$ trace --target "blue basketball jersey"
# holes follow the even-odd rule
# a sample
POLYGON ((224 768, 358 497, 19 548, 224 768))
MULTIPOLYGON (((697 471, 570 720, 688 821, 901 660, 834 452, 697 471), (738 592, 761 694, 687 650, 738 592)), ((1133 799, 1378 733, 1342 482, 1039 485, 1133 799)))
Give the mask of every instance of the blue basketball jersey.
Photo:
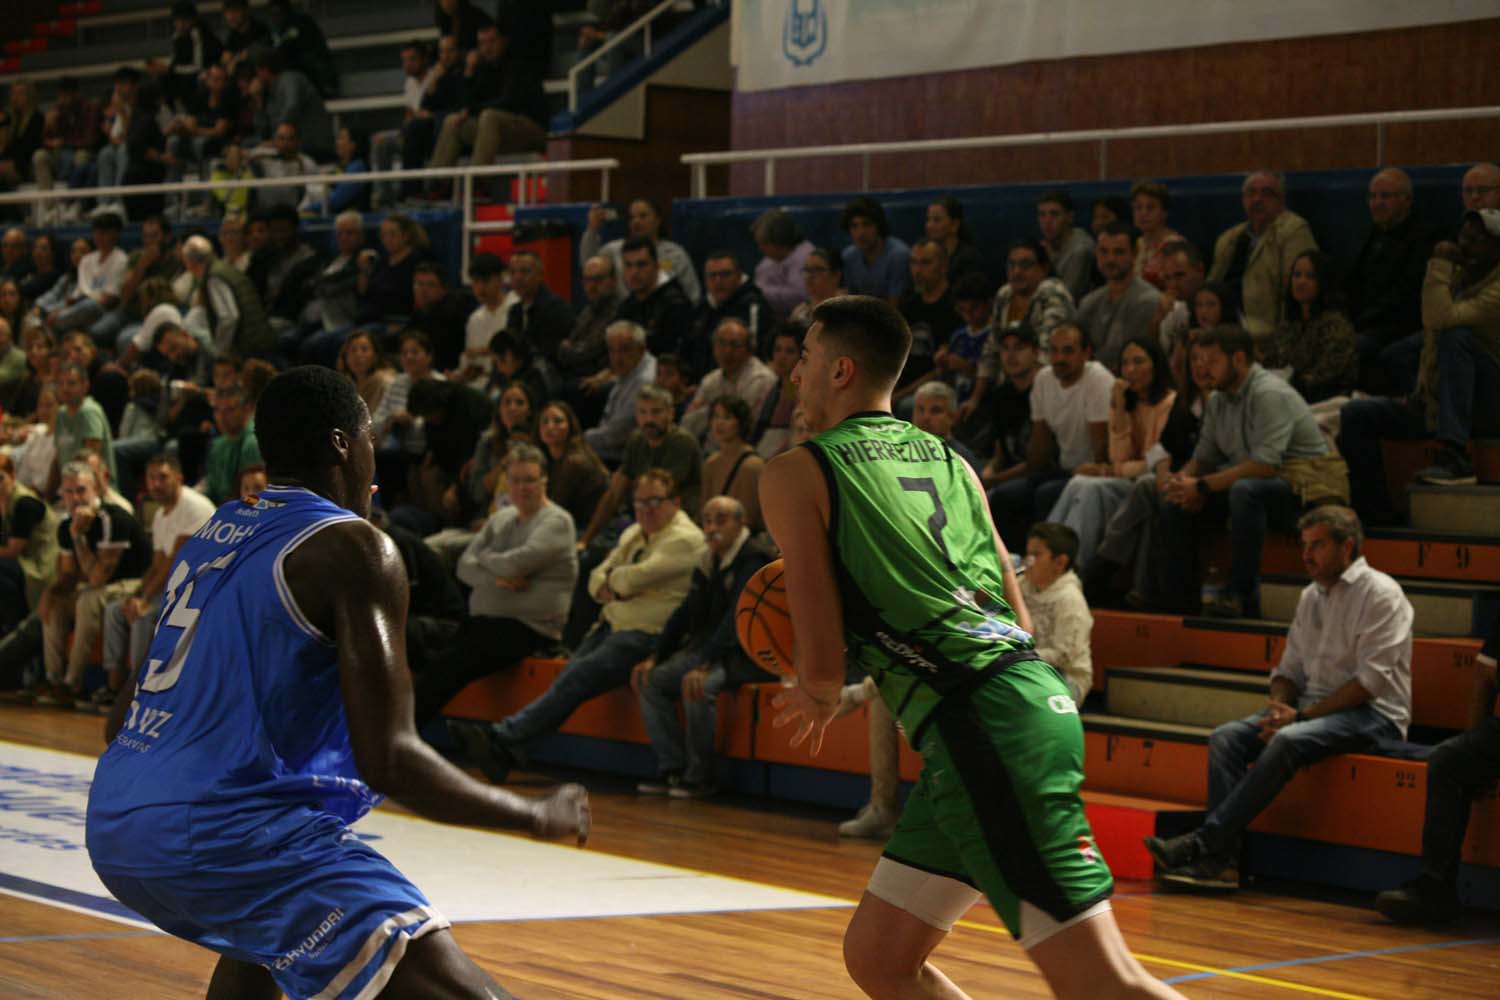
POLYGON ((300 613, 284 578, 284 560, 300 544, 328 525, 358 519, 356 515, 302 488, 270 487, 256 500, 227 502, 182 548, 170 571, 157 628, 123 727, 97 764, 88 806, 87 843, 96 870, 129 874, 170 875, 246 861, 304 834, 319 824, 347 825, 380 800, 358 777, 349 736, 334 645, 300 613))

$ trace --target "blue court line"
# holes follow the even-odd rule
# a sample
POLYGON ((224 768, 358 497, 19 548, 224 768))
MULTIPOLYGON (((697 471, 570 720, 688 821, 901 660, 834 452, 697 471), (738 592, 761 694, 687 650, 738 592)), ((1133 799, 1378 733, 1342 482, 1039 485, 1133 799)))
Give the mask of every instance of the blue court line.
MULTIPOLYGON (((1225 972, 1251 973, 1294 966, 1307 965, 1420 951, 1455 948, 1476 945, 1500 943, 1500 937, 1433 942, 1356 952, 1347 952, 1242 966, 1221 970, 1225 972)), ((1193 973, 1164 980, 1168 985, 1213 978, 1220 975, 1219 971, 1193 973)))
POLYGON ((160 936, 158 932, 143 930, 139 931, 130 931, 95 933, 53 934, 6 937, 0 937, 0 944, 67 941, 160 936))
POLYGON ((111 897, 105 897, 63 888, 6 873, 0 873, 0 889, 7 889, 55 902, 62 903, 105 914, 122 917, 135 921, 142 920, 141 916, 111 897))

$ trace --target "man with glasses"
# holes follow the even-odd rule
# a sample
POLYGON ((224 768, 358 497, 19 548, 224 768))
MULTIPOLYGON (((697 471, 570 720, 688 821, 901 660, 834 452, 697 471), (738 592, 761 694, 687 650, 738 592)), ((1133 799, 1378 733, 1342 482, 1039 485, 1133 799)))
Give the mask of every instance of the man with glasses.
POLYGON ((1259 170, 1249 175, 1242 185, 1242 201, 1247 220, 1226 230, 1216 241, 1210 278, 1240 288, 1245 327, 1258 342, 1270 335, 1281 318, 1293 262, 1304 252, 1318 248, 1307 220, 1285 208, 1285 182, 1281 174, 1267 170, 1259 170))
MULTIPOLYGON (((582 268, 582 283, 587 304, 575 319, 571 330, 558 347, 558 364, 569 383, 579 382, 582 394, 597 397, 608 385, 605 331, 614 318, 621 299, 618 279, 613 263, 607 255, 599 254, 586 259, 582 268)), ((580 412, 580 419, 590 423, 580 412)))
POLYGON ((752 335, 746 323, 735 317, 726 317, 719 322, 712 335, 713 356, 718 366, 703 378, 682 419, 682 427, 698 441, 702 442, 707 434, 712 403, 727 395, 742 399, 753 413, 757 412, 777 380, 775 372, 752 353, 752 335))
POLYGON ((769 356, 774 312, 761 289, 744 274, 734 253, 728 250, 720 250, 709 254, 704 269, 706 293, 698 307, 693 330, 681 347, 680 356, 686 367, 689 381, 700 379, 712 369, 716 360, 715 333, 726 319, 739 320, 750 332, 749 350, 762 359, 769 356))
POLYGON ((1193 298, 1206 279, 1206 264, 1201 253, 1196 246, 1185 240, 1173 240, 1164 245, 1161 251, 1165 264, 1162 274, 1166 283, 1164 291, 1159 296, 1156 313, 1156 334, 1169 358, 1179 346, 1186 350, 1187 334, 1194 325, 1191 306, 1193 298))
POLYGON ((672 613, 687 597, 694 569, 701 564, 707 550, 703 532, 684 511, 676 480, 666 469, 649 469, 635 479, 633 504, 636 520, 589 578, 589 594, 602 605, 602 615, 545 693, 532 703, 499 723, 450 723, 450 730, 493 782, 503 782, 512 768, 524 760, 527 745, 558 730, 575 710, 587 700, 629 683, 633 668, 656 650, 657 638, 672 613))
POLYGON ((1465 174, 1461 183, 1461 194, 1466 212, 1487 209, 1500 209, 1500 167, 1492 163, 1479 163, 1470 168, 1465 174))

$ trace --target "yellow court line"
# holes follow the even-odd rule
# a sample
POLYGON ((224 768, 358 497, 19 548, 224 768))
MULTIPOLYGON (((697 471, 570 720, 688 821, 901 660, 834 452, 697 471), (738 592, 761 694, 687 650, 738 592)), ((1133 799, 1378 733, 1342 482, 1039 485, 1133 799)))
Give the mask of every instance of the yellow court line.
MULTIPOLYGON (((1284 980, 1244 973, 1178 960, 1132 952, 1134 956, 1142 962, 1197 972, 1269 986, 1343 1000, 1375 1000, 1375 998, 1317 987, 1284 980)), ((956 925, 1010 937, 1009 932, 1001 928, 960 919, 956 925)))

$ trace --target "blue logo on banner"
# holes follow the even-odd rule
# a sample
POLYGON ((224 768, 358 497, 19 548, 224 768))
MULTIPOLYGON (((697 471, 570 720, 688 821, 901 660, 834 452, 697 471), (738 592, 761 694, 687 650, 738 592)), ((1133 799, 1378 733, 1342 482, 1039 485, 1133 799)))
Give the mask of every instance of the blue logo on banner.
POLYGON ((822 0, 790 0, 784 24, 783 52, 794 66, 807 66, 817 60, 825 51, 827 42, 827 16, 822 0))

